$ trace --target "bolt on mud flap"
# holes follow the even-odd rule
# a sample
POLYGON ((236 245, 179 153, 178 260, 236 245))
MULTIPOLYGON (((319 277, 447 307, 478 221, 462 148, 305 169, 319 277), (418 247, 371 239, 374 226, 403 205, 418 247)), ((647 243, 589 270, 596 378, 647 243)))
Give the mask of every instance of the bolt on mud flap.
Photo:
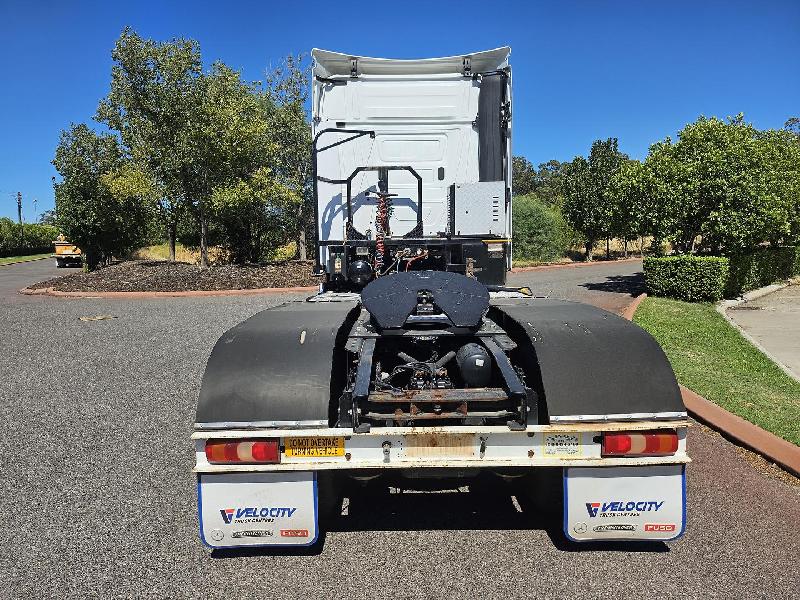
POLYGON ((654 465, 644 466, 565 468, 564 473, 564 532, 571 541, 621 540, 663 541, 676 539, 684 533, 686 520, 685 465, 654 465))
POLYGON ((213 549, 245 547, 295 546, 310 546, 316 542, 318 534, 317 481, 316 472, 297 472, 263 473, 248 472, 242 473, 204 474, 198 475, 198 509, 201 541, 213 549))

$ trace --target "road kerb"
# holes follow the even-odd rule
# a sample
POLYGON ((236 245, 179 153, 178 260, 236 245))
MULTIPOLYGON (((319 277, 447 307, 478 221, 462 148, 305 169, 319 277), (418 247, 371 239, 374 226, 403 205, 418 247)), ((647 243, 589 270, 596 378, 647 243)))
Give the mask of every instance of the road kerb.
POLYGON ((4 267, 9 266, 26 263, 49 259, 53 256, 45 256, 43 257, 34 258, 5 263, 0 263, 0 267, 4 267))
POLYGON ((562 263, 548 264, 525 267, 512 267, 511 272, 513 273, 538 271, 567 268, 572 268, 587 267, 641 261, 642 259, 638 257, 633 257, 633 258, 613 260, 601 260, 585 262, 562 263))
MULTIPOLYGON (((713 403, 691 390, 681 385, 680 389, 683 401, 688 411, 693 417, 719 431, 725 436, 765 457, 793 474, 800 476, 800 447, 786 441, 713 403)), ((631 321, 637 308, 646 295, 642 294, 624 309, 623 316, 631 321)))
POLYGON ((639 306, 642 302, 647 297, 647 293, 643 293, 638 296, 622 310, 621 315, 625 318, 632 321, 635 313, 639 306))
POLYGON ((227 290, 206 290, 147 292, 131 291, 60 291, 53 288, 22 288, 19 293, 27 295, 44 295, 58 297, 120 299, 151 299, 177 297, 241 296, 281 293, 297 293, 314 292, 318 291, 318 286, 302 286, 298 287, 262 288, 227 290))
POLYGON ((688 412, 694 417, 721 432, 727 437, 753 450, 764 457, 800 477, 800 447, 780 438, 769 432, 729 412, 685 387, 680 385, 683 400, 688 412))

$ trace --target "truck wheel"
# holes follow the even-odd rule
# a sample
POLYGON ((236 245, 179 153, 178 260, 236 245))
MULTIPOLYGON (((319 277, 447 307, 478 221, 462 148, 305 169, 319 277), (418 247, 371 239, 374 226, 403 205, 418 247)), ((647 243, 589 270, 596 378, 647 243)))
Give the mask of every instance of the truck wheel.
POLYGON ((65 267, 65 262, 63 259, 57 258, 56 259, 56 266, 57 268, 61 268, 65 267))

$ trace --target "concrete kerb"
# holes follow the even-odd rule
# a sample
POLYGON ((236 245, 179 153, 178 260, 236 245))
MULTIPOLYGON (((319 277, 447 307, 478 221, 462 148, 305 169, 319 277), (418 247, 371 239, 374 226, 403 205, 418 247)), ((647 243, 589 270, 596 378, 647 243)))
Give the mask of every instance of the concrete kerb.
POLYGON ((561 263, 546 264, 526 267, 512 267, 511 271, 512 273, 536 271, 548 270, 566 268, 575 268, 596 266, 612 264, 633 262, 643 260, 638 257, 632 257, 632 258, 613 260, 600 260, 585 262, 561 263))
MULTIPOLYGON (((731 413, 718 405, 711 402, 687 388, 680 386, 682 398, 688 411, 693 417, 719 431, 725 436, 765 457, 765 458, 800 477, 800 447, 793 444, 731 413)), ((646 294, 642 294, 624 309, 623 316, 631 321, 636 310, 646 294)))
POLYGON ((51 256, 45 256, 43 257, 33 258, 29 259, 21 260, 8 263, 4 263, 0 264, 0 268, 14 265, 43 260, 53 257, 51 256))
POLYGON ((763 354, 786 374, 794 380, 800 382, 800 377, 783 364, 754 338, 731 318, 727 313, 727 309, 738 306, 788 287, 790 283, 781 283, 767 286, 748 292, 738 299, 732 300, 725 300, 718 302, 715 306, 716 310, 721 314, 726 321, 763 354))
POLYGON ((108 292, 94 291, 59 291, 51 287, 34 289, 28 288, 20 289, 19 293, 27 295, 43 295, 68 298, 95 298, 118 299, 149 299, 183 297, 236 296, 242 296, 279 293, 297 293, 314 292, 318 291, 318 286, 303 286, 299 287, 262 288, 227 290, 205 290, 150 292, 124 291, 108 292))

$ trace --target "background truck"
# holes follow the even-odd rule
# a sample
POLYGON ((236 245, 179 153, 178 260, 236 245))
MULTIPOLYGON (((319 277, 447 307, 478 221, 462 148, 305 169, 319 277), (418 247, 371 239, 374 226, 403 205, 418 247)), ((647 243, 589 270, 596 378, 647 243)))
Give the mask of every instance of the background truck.
POLYGON ((61 268, 68 266, 82 266, 82 256, 81 251, 77 246, 66 240, 63 234, 59 234, 56 240, 53 241, 54 249, 54 253, 52 256, 56 261, 56 267, 61 268))
POLYGON ((350 481, 402 487, 449 485, 456 478, 469 485, 487 476, 522 486, 537 500, 563 507, 563 533, 573 540, 671 540, 685 528, 686 413, 674 374, 660 347, 645 331, 616 315, 583 304, 534 296, 529 290, 506 287, 506 274, 511 264, 511 75, 508 47, 460 56, 420 60, 389 60, 313 50, 313 174, 317 232, 316 259, 321 293, 260 312, 222 335, 212 352, 203 377, 194 434, 201 539, 212 548, 314 544, 322 516, 341 508, 342 490, 350 481), (545 485, 556 475, 558 487, 545 485))

